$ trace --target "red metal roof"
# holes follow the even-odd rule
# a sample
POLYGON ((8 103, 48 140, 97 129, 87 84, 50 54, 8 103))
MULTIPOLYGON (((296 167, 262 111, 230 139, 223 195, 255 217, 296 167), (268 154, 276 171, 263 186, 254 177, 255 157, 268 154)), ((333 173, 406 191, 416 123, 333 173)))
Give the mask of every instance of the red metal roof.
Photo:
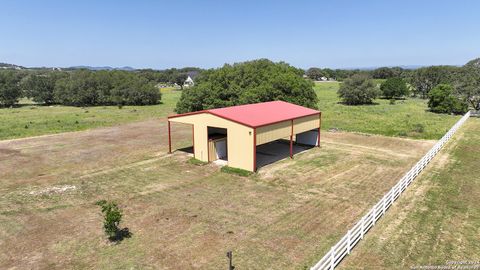
POLYGON ((171 116, 169 118, 202 113, 209 113, 253 128, 267 125, 311 115, 319 114, 320 111, 282 101, 273 101, 261 103, 251 104, 235 106, 222 108, 205 110, 201 111, 171 116))

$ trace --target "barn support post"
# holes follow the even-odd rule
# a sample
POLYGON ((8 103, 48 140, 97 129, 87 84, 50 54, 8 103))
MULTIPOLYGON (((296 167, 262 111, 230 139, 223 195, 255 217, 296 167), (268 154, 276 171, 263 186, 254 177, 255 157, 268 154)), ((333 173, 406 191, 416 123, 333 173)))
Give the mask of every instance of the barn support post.
POLYGON ((319 116, 319 120, 318 135, 318 140, 317 144, 319 144, 316 146, 320 147, 320 143, 321 139, 320 141, 321 133, 321 119, 322 121, 321 117, 322 113, 320 111, 319 116))
POLYGON ((256 128, 254 128, 253 131, 253 171, 255 172, 257 171, 256 158, 256 128))
POLYGON ((168 152, 169 154, 172 153, 171 144, 171 124, 169 120, 168 122, 168 140, 169 148, 169 152, 168 152))
POLYGON ((290 143, 290 158, 293 159, 293 120, 291 120, 291 128, 290 143))

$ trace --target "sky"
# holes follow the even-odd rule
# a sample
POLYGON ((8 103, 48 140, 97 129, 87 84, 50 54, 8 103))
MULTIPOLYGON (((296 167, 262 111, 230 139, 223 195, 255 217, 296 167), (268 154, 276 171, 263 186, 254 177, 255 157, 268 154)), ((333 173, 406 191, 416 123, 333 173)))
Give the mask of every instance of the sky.
POLYGON ((31 67, 35 66, 64 67, 82 65, 165 69, 163 68, 193 66, 207 68, 219 67, 226 63, 232 63, 262 58, 286 62, 301 68, 315 67, 346 68, 409 65, 461 65, 474 58, 480 57, 480 1, 470 0, 444 1, 440 0, 354 1, 337 0, 323 1, 273 1, 267 0, 245 1, 204 1, 90 0, 41 0, 0 0, 0 61, 31 67))

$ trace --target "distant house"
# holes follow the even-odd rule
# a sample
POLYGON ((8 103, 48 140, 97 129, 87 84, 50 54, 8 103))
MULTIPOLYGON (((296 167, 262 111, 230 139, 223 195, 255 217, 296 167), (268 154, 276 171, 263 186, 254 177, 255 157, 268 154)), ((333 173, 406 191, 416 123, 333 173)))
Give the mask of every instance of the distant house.
POLYGON ((188 76, 184 83, 183 87, 190 87, 194 85, 194 83, 193 79, 189 76, 188 76))

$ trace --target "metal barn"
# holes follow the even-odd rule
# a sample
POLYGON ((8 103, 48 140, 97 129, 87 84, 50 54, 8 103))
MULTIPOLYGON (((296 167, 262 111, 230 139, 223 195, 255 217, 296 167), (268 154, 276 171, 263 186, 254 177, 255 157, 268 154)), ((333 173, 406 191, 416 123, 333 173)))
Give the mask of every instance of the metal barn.
POLYGON ((268 102, 213 109, 175 115, 168 117, 169 152, 172 152, 171 122, 183 123, 192 125, 193 140, 193 153, 195 158, 206 162, 210 162, 220 159, 226 161, 228 166, 256 172, 257 167, 257 147, 270 142, 287 138, 290 145, 290 157, 293 158, 293 150, 294 137, 296 143, 319 146, 320 142, 321 112, 316 110, 281 101, 268 102))

